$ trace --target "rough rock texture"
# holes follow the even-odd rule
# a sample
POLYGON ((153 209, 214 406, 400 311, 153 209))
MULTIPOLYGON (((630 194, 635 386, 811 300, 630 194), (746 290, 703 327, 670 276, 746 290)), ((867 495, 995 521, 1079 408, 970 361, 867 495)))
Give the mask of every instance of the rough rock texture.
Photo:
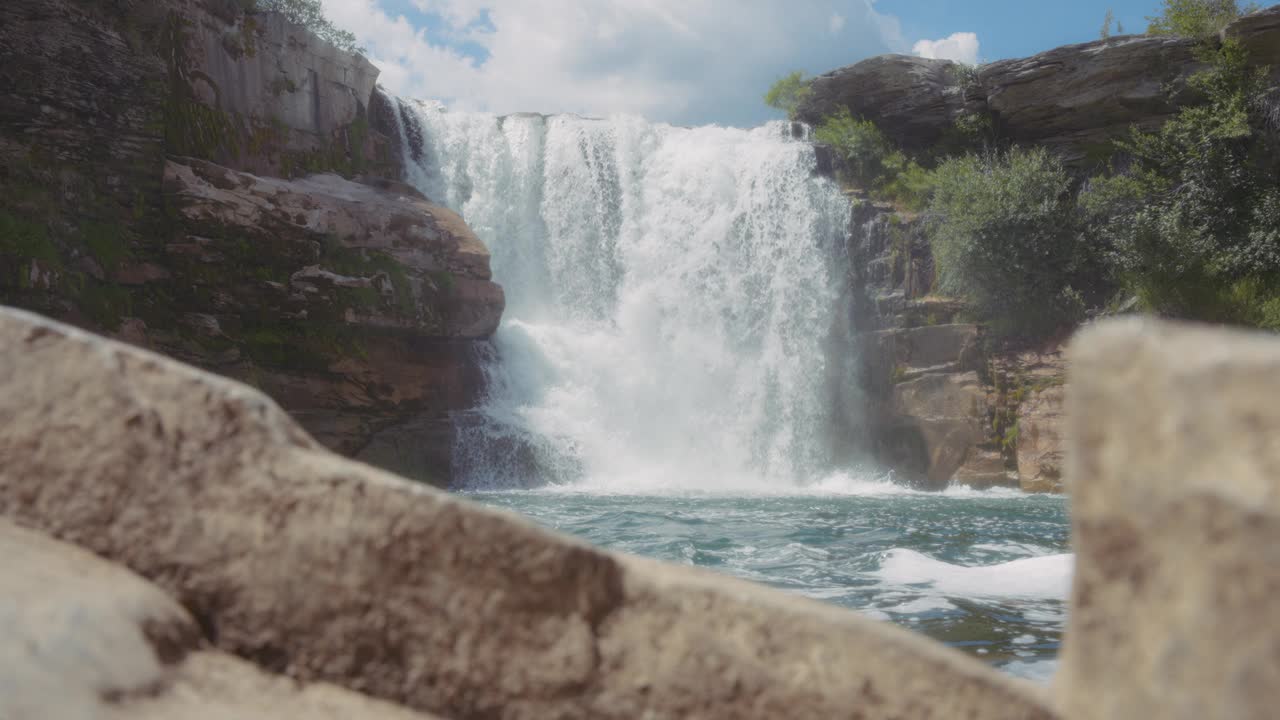
MULTIPOLYGON (((986 390, 976 372, 961 373, 930 373, 913 380, 898 383, 893 389, 889 416, 883 422, 902 444, 916 437, 917 451, 923 451, 924 467, 914 469, 922 473, 928 488, 945 488, 966 462, 973 461, 964 476, 968 483, 985 486, 1007 484, 1002 468, 991 474, 988 459, 978 455, 980 447, 986 439, 986 423, 989 410, 986 390)), ((910 458, 904 456, 893 465, 906 469, 910 458)))
POLYGON ((810 84, 811 92, 797 110, 796 118, 814 125, 846 106, 854 115, 875 121, 897 140, 910 147, 925 147, 940 141, 952 126, 956 117, 965 110, 966 100, 957 65, 950 61, 891 54, 874 57, 814 78, 810 84))
POLYGON ((1020 379, 1020 395, 1016 413, 1017 440, 1015 447, 1018 475, 1022 489, 1029 492, 1063 493, 1065 441, 1064 434, 1067 363, 1059 347, 1047 353, 1025 353, 1014 359, 1020 379))
POLYGON ((702 571, 607 553, 327 453, 262 394, 147 352, 103 340, 19 311, 3 311, 0 322, 0 514, 128 566, 180 601, 217 648, 304 682, 324 681, 448 717, 559 718, 804 717, 921 718, 1055 718, 1037 691, 925 639, 850 612, 702 571))
POLYGON ((989 111, 994 115, 1003 136, 1020 143, 1045 145, 1056 150, 1070 162, 1105 159, 1109 154, 1107 143, 1135 126, 1153 130, 1177 112, 1186 78, 1204 67, 1194 58, 1195 40, 1139 36, 1123 36, 1081 44, 1064 46, 1028 58, 995 62, 980 68, 979 77, 989 111))
MULTIPOLYGON (((925 150, 953 136, 956 119, 967 112, 989 115, 999 136, 1018 143, 1049 145, 1071 163, 1086 164, 1109 158, 1108 143, 1133 127, 1153 128, 1177 112, 1180 105, 1192 98, 1185 81, 1204 66, 1195 57, 1196 40, 1139 36, 1119 36, 1093 42, 1064 46, 1026 58, 993 62, 972 73, 949 61, 890 55, 875 57, 815 78, 811 84, 812 92, 799 109, 799 118, 813 124, 842 107, 876 122, 892 138, 908 149, 925 150)), ((1272 67, 1273 78, 1280 79, 1280 7, 1274 6, 1235 21, 1223 34, 1239 38, 1250 51, 1252 64, 1272 67)))
MULTIPOLYGON (((487 338, 496 330, 504 307, 502 288, 491 281, 488 250, 454 212, 431 203, 409 185, 387 181, 376 186, 351 182, 336 175, 315 175, 298 180, 257 177, 198 160, 183 164, 171 161, 165 167, 165 188, 170 207, 188 234, 166 248, 169 254, 208 266, 248 261, 257 266, 244 284, 255 286, 244 300, 260 299, 263 286, 280 294, 275 303, 243 302, 230 310, 248 310, 260 319, 275 312, 280 317, 336 316, 344 323, 371 328, 398 329, 433 338, 487 338)), ((211 290, 233 296, 244 288, 218 281, 211 290)), ((179 265, 185 276, 199 278, 199 272, 179 265)), ((224 307, 238 299, 219 298, 224 307)))
POLYGON ((1280 345, 1273 336, 1130 319, 1108 323, 1082 332, 1070 349, 1072 381, 1068 399, 1068 482, 1072 496, 1073 542, 1077 563, 1062 664, 1055 681, 1059 706, 1073 720, 1094 720, 1156 717, 1174 720, 1209 718, 1258 719, 1275 717, 1280 700, 1280 504, 1280 405, 1276 401, 1280 345))
POLYGON ((218 0, 140 0, 166 14, 157 42, 167 61, 170 92, 166 114, 166 141, 171 153, 199 156, 233 168, 257 173, 292 177, 326 170, 398 177, 398 158, 391 154, 392 139, 371 129, 369 109, 379 71, 364 56, 343 51, 276 13, 244 13, 237 4, 218 0))
POLYGON ((79 548, 15 526, 0 517, 0 551, 6 559, 5 573, 0 578, 0 627, 6 640, 0 647, 0 716, 8 720, 45 720, 187 718, 191 720, 346 719, 427 720, 427 717, 326 684, 297 685, 286 678, 270 676, 243 660, 206 648, 201 629, 184 609, 158 589, 124 569, 101 560, 79 548))
POLYGON ((348 454, 364 452, 385 466, 437 484, 449 484, 452 435, 447 429, 451 411, 471 407, 482 379, 473 347, 495 329, 502 309, 502 290, 490 280, 487 251, 457 217, 399 183, 399 157, 386 133, 399 133, 392 100, 374 90, 377 71, 365 58, 339 50, 271 13, 246 13, 234 0, 15 0, 0 4, 0 300, 153 349, 256 385, 276 398, 327 446, 348 454), (439 430, 415 447, 376 441, 408 421, 439 430))
MULTIPOLYGON (((496 329, 503 309, 503 290, 490 280, 489 253, 455 213, 430 203, 409 186, 385 180, 375 185, 353 183, 331 174, 296 180, 257 177, 198 160, 166 164, 166 195, 183 233, 165 247, 166 264, 184 283, 167 294, 181 299, 182 318, 167 318, 157 309, 150 324, 140 321, 130 331, 146 333, 144 344, 255 384, 279 400, 325 445, 348 454, 362 453, 378 435, 425 415, 429 423, 448 425, 448 412, 471 407, 482 383, 467 341, 486 338, 496 329)), ((369 457, 381 465, 438 484, 447 484, 452 434, 419 437, 419 444, 369 457)))

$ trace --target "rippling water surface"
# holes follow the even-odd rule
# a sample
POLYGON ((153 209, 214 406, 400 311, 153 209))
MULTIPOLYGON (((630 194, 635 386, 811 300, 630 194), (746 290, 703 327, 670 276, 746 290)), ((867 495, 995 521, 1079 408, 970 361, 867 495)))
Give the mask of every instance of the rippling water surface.
POLYGON ((975 655, 1015 675, 1046 681, 1054 671, 1065 615, 1065 599, 1071 572, 1066 500, 1004 491, 954 491, 938 494, 917 493, 886 483, 869 482, 841 488, 837 493, 732 495, 693 493, 630 495, 583 488, 471 494, 477 500, 527 515, 542 524, 608 548, 678 563, 702 566, 856 610, 874 618, 902 625, 975 655))

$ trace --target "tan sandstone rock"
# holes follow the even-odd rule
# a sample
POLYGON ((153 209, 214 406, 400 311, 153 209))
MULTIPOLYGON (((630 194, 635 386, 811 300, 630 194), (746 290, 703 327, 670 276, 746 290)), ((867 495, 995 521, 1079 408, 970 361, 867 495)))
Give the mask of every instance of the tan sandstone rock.
MULTIPOLYGON (((926 478, 932 487, 945 487, 966 461, 979 452, 978 446, 986 440, 986 423, 988 408, 987 393, 976 372, 962 373, 928 374, 914 380, 898 383, 892 390, 891 409, 901 423, 918 431, 927 462, 926 478)), ((1001 484, 995 479, 984 484, 1001 484)))
POLYGON ((1280 419, 1280 343, 1272 336, 1140 320, 1123 320, 1088 329, 1070 347, 1072 381, 1068 398, 1068 485, 1073 498, 1073 541, 1077 564, 1062 665, 1055 682, 1059 707, 1072 720, 1129 720, 1133 718, 1262 720, 1276 717, 1280 703, 1280 419))
POLYGON ((134 348, 109 342, 23 312, 2 311, 0 326, 0 514, 123 563, 180 600, 215 647, 305 682, 324 681, 448 717, 557 718, 1021 718, 1055 718, 1036 690, 926 639, 843 610, 707 572, 607 553, 330 454, 319 447, 273 403, 255 391, 134 348))
POLYGON ((20 528, 0 518, 0 555, 6 559, 0 582, 0 718, 7 720, 80 720, 86 718, 142 720, 182 718, 186 720, 306 720, 429 720, 428 716, 412 712, 326 684, 297 685, 289 679, 268 675, 247 662, 205 647, 199 627, 177 603, 133 573, 95 557, 81 549, 20 528))

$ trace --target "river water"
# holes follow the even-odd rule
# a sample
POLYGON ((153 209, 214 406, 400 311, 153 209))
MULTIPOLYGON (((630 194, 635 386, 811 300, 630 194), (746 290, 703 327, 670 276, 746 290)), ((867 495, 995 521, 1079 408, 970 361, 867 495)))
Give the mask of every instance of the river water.
POLYGON ((437 105, 400 101, 409 179, 429 197, 458 211, 490 248, 495 278, 507 290, 508 311, 484 361, 489 390, 481 409, 460 420, 454 472, 460 491, 607 548, 717 569, 917 629, 1020 675, 1044 680, 1054 669, 1070 567, 1065 500, 1006 491, 923 493, 904 488, 873 470, 851 468, 834 439, 840 428, 857 427, 856 409, 831 398, 857 396, 845 389, 858 348, 840 332, 840 299, 848 281, 849 203, 835 183, 817 173, 814 151, 781 122, 754 129, 672 127, 631 117, 596 119, 451 112, 437 105))

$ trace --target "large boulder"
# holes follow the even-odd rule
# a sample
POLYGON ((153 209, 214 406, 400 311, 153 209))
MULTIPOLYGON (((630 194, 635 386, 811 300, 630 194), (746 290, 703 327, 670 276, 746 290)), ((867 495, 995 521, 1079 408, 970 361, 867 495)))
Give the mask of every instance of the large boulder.
POLYGON ((1206 718, 1261 719, 1275 717, 1280 703, 1280 541, 1280 385, 1280 342, 1270 335, 1139 320, 1121 320, 1088 329, 1072 344, 1068 427, 1068 484, 1072 497, 1073 547, 1078 558, 1061 668, 1055 680, 1059 707, 1072 720, 1117 720, 1146 717, 1186 720, 1206 718))
MULTIPOLYGON (((425 199, 415 189, 397 182, 356 183, 331 174, 295 180, 254 176, 193 158, 165 164, 165 199, 176 225, 173 238, 154 260, 126 260, 120 267, 163 266, 169 274, 134 284, 130 291, 134 316, 119 334, 122 338, 251 383, 272 395, 326 446, 346 454, 361 454, 383 434, 413 423, 448 424, 449 413, 473 407, 483 382, 471 344, 494 333, 504 307, 503 289, 491 281, 488 251, 456 214, 425 199)), ((439 432, 369 457, 383 466, 438 485, 450 483, 452 433, 439 432)))
POLYGON ((289 679, 265 673, 250 663, 206 647, 199 624, 176 602, 148 582, 79 548, 18 527, 0 517, 0 551, 7 560, 0 581, 0 628, 6 640, 0 647, 0 716, 8 720, 78 720, 89 718, 140 720, 178 718, 190 720, 343 720, 357 717, 366 720, 429 720, 429 716, 412 712, 328 684, 298 684, 289 679))
POLYGON ((1046 719, 1056 717, 1035 690, 924 638, 851 612, 714 574, 595 550, 501 512, 485 509, 327 453, 266 397, 242 385, 17 310, 0 312, 0 514, 127 566, 182 603, 212 646, 304 683, 326 682, 446 717, 560 718, 801 717, 1046 719))

